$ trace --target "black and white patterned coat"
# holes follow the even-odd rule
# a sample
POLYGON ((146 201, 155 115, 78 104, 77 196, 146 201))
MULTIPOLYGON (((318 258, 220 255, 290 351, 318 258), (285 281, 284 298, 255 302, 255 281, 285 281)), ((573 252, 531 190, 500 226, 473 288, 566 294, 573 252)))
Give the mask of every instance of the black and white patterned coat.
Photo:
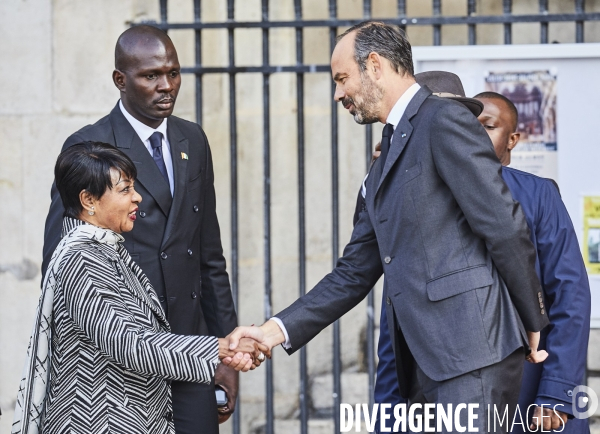
POLYGON ((51 350, 49 360, 50 374, 43 414, 30 432, 57 433, 174 433, 174 427, 169 384, 171 380, 210 383, 218 361, 218 345, 216 337, 176 335, 172 334, 151 284, 142 271, 133 261, 121 243, 122 237, 114 232, 85 224, 78 225, 76 220, 66 219, 65 224, 75 226, 64 238, 75 235, 77 239, 60 258, 60 262, 50 270, 46 285, 53 285, 53 312, 51 324, 51 350))

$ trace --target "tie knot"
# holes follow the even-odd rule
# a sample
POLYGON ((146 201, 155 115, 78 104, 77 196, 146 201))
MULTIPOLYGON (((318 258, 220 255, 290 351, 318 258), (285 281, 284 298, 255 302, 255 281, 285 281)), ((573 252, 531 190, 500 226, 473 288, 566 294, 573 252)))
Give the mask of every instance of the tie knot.
POLYGON ((152 134, 149 139, 152 148, 154 149, 158 148, 162 146, 162 141, 163 135, 162 133, 157 131, 152 134))
POLYGON ((393 135, 394 129, 393 125, 391 124, 386 124, 384 127, 382 134, 382 137, 386 137, 389 138, 393 135))

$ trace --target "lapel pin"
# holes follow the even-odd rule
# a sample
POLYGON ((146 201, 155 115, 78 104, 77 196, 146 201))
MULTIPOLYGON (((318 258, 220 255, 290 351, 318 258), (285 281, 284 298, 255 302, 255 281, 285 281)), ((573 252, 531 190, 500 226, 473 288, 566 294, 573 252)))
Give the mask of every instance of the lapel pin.
POLYGON ((403 138, 407 137, 406 136, 406 133, 402 133, 401 136, 403 138))
POLYGON ((181 158, 184 160, 188 160, 188 155, 186 153, 182 152, 181 153, 181 158))

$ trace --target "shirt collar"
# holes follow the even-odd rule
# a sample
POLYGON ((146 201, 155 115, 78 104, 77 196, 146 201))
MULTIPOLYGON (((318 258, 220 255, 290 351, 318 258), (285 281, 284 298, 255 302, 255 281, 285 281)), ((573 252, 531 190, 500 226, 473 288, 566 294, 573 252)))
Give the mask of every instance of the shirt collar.
POLYGON ((154 129, 146 125, 135 118, 126 110, 120 99, 119 101, 119 106, 122 113, 127 120, 141 139, 143 143, 146 143, 154 132, 159 132, 163 134, 163 137, 166 141, 167 135, 167 121, 164 119, 158 127, 159 128, 154 129))
POLYGON ((414 83, 403 93, 394 106, 390 112, 385 123, 392 124, 395 129, 400 121, 408 105, 412 99, 419 90, 421 86, 417 83, 414 83))

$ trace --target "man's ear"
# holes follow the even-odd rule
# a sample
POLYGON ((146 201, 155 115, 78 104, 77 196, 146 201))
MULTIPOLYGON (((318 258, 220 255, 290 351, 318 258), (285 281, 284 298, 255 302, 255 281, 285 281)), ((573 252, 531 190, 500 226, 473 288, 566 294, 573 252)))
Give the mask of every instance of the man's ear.
POLYGON ((79 194, 79 196, 80 202, 83 208, 83 212, 94 212, 94 205, 96 201, 93 197, 88 191, 84 189, 79 194))
POLYGON ((382 73, 382 59, 379 54, 375 52, 371 52, 367 58, 366 64, 368 72, 373 74, 374 78, 379 79, 382 73))
POLYGON ((512 151, 516 146, 517 145, 520 138, 520 133, 516 132, 510 135, 509 139, 508 148, 507 146, 508 151, 512 151))
POLYGON ((125 92, 125 83, 126 79, 125 74, 117 69, 115 69, 112 75, 113 81, 115 85, 121 92, 125 92))

